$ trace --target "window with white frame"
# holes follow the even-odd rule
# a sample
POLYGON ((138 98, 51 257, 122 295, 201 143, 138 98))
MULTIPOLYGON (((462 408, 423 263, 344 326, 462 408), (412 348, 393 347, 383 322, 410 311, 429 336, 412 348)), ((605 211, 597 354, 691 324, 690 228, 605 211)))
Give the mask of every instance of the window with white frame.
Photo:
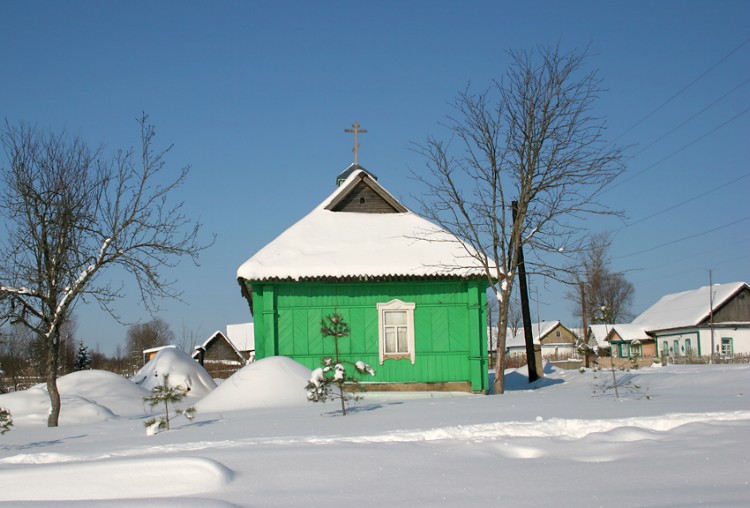
POLYGON ((641 344, 632 344, 631 342, 630 349, 630 356, 633 357, 638 357, 642 356, 641 344))
POLYGON ((629 350, 629 346, 627 343, 621 342, 617 344, 616 352, 617 353, 612 355, 615 357, 624 358, 628 358, 630 353, 629 350))
POLYGON ((377 303, 379 326, 379 359, 381 364, 387 359, 408 359, 415 364, 414 313, 415 303, 408 303, 395 299, 387 303, 377 303))
POLYGON ((733 353, 733 338, 721 337, 721 356, 731 356, 733 353))

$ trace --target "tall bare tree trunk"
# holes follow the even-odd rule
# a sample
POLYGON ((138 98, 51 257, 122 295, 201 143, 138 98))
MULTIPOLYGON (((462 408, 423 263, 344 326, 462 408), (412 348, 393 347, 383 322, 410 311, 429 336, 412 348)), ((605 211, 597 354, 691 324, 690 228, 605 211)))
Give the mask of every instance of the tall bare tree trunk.
POLYGON ((56 383, 58 375, 59 361, 59 337, 53 337, 48 341, 47 370, 47 388, 50 400, 50 410, 47 427, 57 427, 59 422, 59 417, 61 409, 61 400, 59 391, 56 383))
POLYGON ((495 372, 495 378, 493 388, 495 394, 504 394, 504 388, 505 353, 506 339, 506 330, 501 330, 498 325, 498 333, 496 355, 496 359, 494 368, 495 372))
POLYGON ((507 338, 507 320, 509 305, 510 291, 505 289, 498 302, 499 314, 497 322, 497 341, 496 350, 495 373, 495 378, 493 388, 495 394, 504 394, 505 383, 504 382, 505 360, 505 354, 507 338))

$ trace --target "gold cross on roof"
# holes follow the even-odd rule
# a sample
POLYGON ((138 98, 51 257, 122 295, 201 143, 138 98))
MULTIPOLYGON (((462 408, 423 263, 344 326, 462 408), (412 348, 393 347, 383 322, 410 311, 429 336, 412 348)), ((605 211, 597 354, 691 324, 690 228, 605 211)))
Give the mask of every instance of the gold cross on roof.
POLYGON ((345 129, 344 132, 350 133, 354 133, 354 146, 352 150, 354 154, 354 164, 358 164, 358 148, 359 150, 358 135, 360 133, 367 133, 367 129, 361 129, 359 124, 356 120, 352 126, 352 129, 345 129))

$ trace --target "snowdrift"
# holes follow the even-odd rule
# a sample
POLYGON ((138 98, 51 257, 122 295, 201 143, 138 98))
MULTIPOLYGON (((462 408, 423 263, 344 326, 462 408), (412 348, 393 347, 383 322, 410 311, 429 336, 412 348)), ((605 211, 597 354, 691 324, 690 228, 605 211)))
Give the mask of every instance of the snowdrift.
POLYGON ((173 386, 182 386, 187 388, 189 398, 200 398, 205 396, 217 387, 215 382, 205 369, 187 354, 175 348, 167 348, 159 351, 154 358, 145 365, 129 380, 149 392, 156 386, 161 384, 163 374, 169 374, 169 383, 173 386))
POLYGON ((200 411, 210 412, 229 411, 263 407, 278 407, 304 405, 308 403, 305 387, 311 375, 310 369, 287 357, 269 357, 252 363, 242 368, 222 383, 219 387, 196 404, 196 408, 200 411))
MULTIPOLYGON (((62 409, 59 423, 63 426, 101 421, 117 417, 127 417, 140 416, 144 414, 143 398, 148 392, 130 382, 126 378, 110 372, 95 370, 84 370, 58 378, 58 386, 61 396, 62 409)), ((28 390, 0 395, 0 406, 10 409, 15 425, 46 425, 50 406, 48 393, 45 384, 38 384, 28 390)))

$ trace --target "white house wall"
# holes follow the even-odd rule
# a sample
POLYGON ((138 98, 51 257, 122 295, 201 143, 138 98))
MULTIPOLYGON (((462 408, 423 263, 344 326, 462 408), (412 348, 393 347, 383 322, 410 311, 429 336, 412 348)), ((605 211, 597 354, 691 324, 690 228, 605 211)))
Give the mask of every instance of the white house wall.
MULTIPOLYGON (((668 356, 686 356, 688 343, 694 355, 709 356, 712 349, 711 344, 711 332, 709 328, 694 328, 673 331, 657 332, 656 341, 658 354, 662 353, 665 340, 668 344, 669 349, 668 356)), ((715 327, 714 332, 714 348, 719 354, 721 350, 722 338, 731 339, 732 354, 750 355, 750 328, 745 327, 729 328, 715 327)))
MULTIPOLYGON (((728 338, 732 340, 733 354, 737 355, 738 354, 746 355, 750 354, 750 328, 740 328, 736 329, 728 328, 718 328, 714 330, 714 342, 719 348, 723 338, 728 338)), ((709 345, 710 343, 710 332, 707 332, 707 338, 709 345)))

